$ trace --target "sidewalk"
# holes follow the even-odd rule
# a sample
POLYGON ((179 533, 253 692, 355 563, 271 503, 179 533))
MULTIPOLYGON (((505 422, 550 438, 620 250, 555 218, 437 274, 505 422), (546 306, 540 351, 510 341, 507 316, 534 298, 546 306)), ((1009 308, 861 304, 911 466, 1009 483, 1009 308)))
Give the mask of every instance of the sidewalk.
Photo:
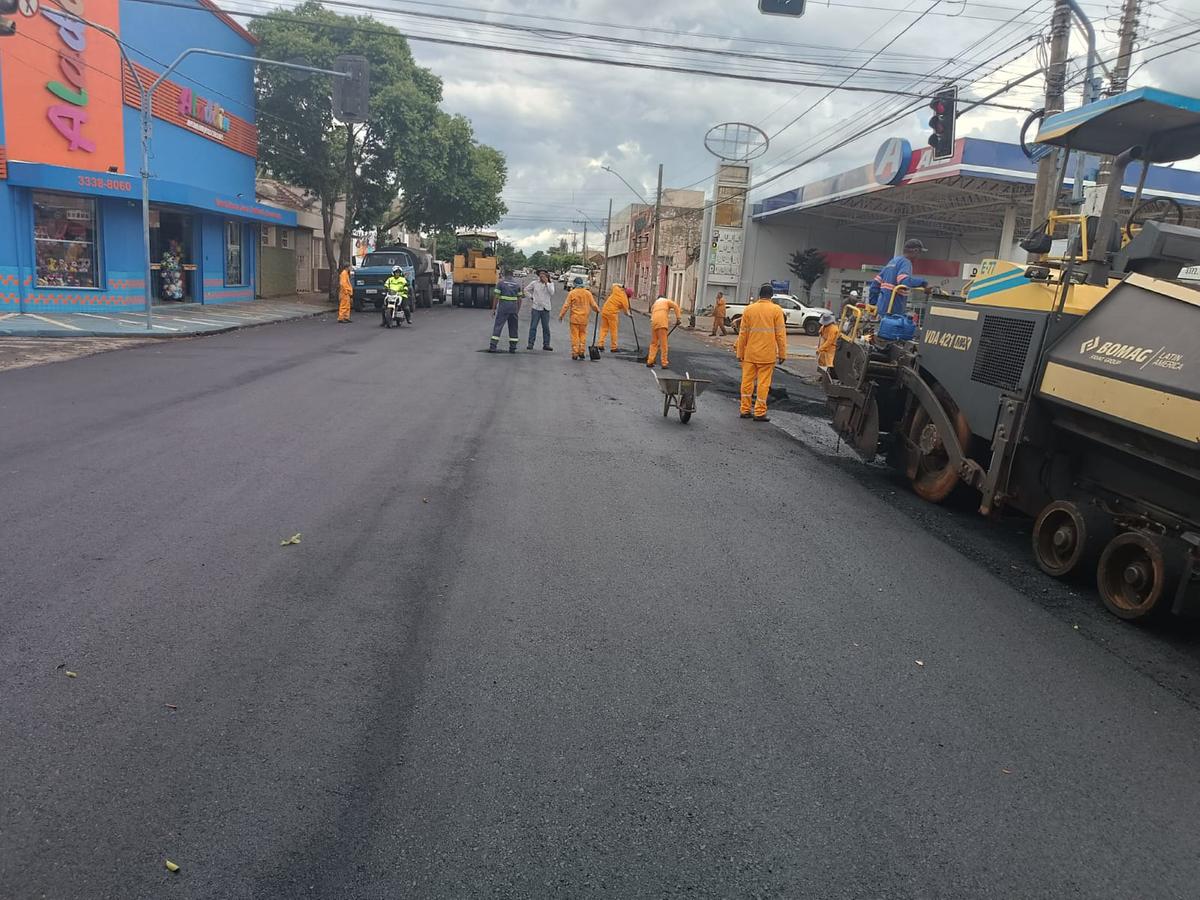
POLYGON ((132 337, 181 337, 215 333, 319 315, 334 309, 323 292, 288 297, 222 304, 168 303, 154 306, 152 310, 153 331, 147 331, 144 311, 117 313, 0 313, 0 336, 33 338, 132 337))

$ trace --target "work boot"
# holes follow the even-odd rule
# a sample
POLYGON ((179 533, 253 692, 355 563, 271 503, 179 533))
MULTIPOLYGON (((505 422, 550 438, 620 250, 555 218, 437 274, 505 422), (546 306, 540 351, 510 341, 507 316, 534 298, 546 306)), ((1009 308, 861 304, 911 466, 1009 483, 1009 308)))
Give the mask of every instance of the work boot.
POLYGON ((653 369, 655 365, 651 362, 647 362, 645 367, 653 369))
POLYGON ((532 351, 534 348, 534 344, 530 344, 526 346, 528 351, 532 351))
POLYGON ((739 417, 742 419, 748 419, 752 418, 752 412, 741 412, 739 417))
POLYGON ((495 346, 489 346, 486 352, 493 353, 497 352, 497 350, 495 346))
POLYGON ((553 348, 554 347, 547 345, 542 348, 544 351, 548 351, 553 352, 553 348))
POLYGON ((515 347, 510 347, 508 352, 511 354, 515 354, 517 352, 517 348, 515 347))
POLYGON ((754 416, 752 421, 759 422, 769 422, 770 418, 765 414, 761 416, 754 416))

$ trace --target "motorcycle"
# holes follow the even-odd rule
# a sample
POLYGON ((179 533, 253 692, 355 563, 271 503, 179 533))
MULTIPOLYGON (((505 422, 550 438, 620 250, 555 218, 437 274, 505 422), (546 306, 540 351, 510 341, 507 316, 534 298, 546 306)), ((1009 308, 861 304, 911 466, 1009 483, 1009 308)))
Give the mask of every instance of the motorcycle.
POLYGON ((398 293, 388 292, 385 297, 383 311, 383 324, 390 329, 394 323, 398 328, 403 320, 411 325, 411 308, 408 300, 398 293))

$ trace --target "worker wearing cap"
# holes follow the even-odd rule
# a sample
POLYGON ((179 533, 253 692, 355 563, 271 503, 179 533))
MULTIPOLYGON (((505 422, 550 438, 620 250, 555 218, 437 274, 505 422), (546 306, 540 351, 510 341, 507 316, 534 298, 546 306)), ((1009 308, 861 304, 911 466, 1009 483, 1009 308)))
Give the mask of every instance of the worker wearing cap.
POLYGON ((494 291, 493 308, 496 314, 488 352, 497 352, 501 332, 506 324, 508 328, 509 353, 516 353, 518 341, 518 319, 521 301, 520 299, 521 291, 520 285, 506 274, 499 281, 494 291))
POLYGON ((530 326, 527 346, 527 350, 533 350, 538 330, 540 324, 542 330, 544 351, 552 351, 550 332, 550 315, 555 287, 551 282, 550 273, 544 269, 538 269, 537 278, 525 286, 524 293, 530 302, 530 326))
POLYGON ((570 310, 570 332, 572 348, 572 359, 584 359, 587 354, 587 326, 591 310, 599 313, 599 308, 591 291, 585 288, 583 277, 574 277, 572 290, 567 295, 559 316, 560 322, 570 310))
POLYGON ((619 314, 631 315, 629 299, 621 283, 614 283, 604 305, 601 310, 600 327, 598 345, 603 351, 607 336, 610 340, 610 348, 612 352, 617 352, 618 346, 619 314))
POLYGON ((840 330, 834 315, 830 312, 823 312, 820 318, 820 325, 819 338, 817 350, 818 364, 818 369, 829 369, 833 364, 834 356, 836 348, 838 335, 840 330))
POLYGON ((681 309, 676 302, 666 297, 659 297, 654 303, 651 309, 651 341, 646 366, 652 368, 660 348, 662 356, 661 369, 669 368, 668 353, 669 320, 670 312, 674 313, 676 326, 681 318, 681 309))
POLYGON ((904 315, 910 289, 927 286, 927 281, 914 275, 912 261, 928 250, 919 239, 910 239, 905 242, 902 255, 892 258, 875 277, 870 285, 868 303, 874 307, 877 315, 904 315))
POLYGON ((750 418, 753 397, 753 419, 758 422, 767 422, 767 399, 776 363, 785 363, 788 350, 785 319, 782 308, 772 301, 775 291, 770 283, 760 286, 757 300, 746 307, 742 315, 735 350, 737 358, 742 365, 742 376, 740 414, 741 418, 750 418))
POLYGON ((719 328, 720 335, 724 336, 727 334, 724 323, 726 314, 726 300, 723 292, 718 291, 715 299, 715 303, 713 311, 713 321, 710 336, 716 336, 719 328))

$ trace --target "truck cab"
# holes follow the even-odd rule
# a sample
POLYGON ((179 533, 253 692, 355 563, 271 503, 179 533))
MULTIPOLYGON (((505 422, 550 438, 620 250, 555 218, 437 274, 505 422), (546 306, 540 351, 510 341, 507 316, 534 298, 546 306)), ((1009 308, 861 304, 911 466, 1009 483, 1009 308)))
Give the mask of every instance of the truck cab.
POLYGON ((355 269, 352 276, 353 292, 352 298, 353 308, 357 311, 362 311, 369 302, 376 309, 382 309, 385 295, 384 283, 390 277, 395 266, 399 266, 408 282, 412 297, 416 297, 418 259, 412 250, 404 246, 396 246, 376 250, 367 254, 362 265, 355 269))

